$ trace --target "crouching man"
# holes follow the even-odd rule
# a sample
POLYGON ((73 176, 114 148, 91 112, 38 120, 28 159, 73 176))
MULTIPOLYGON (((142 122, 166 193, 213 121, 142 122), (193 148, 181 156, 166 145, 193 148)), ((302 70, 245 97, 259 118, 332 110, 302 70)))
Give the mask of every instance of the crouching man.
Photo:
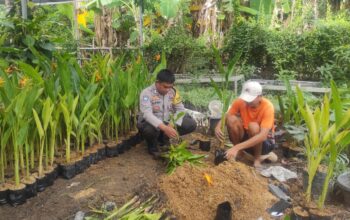
MULTIPOLYGON (((277 161, 277 156, 271 151, 275 148, 274 133, 274 108, 272 103, 267 99, 262 96, 262 87, 258 82, 248 81, 243 86, 242 92, 238 99, 235 100, 226 114, 226 124, 230 141, 235 145, 230 149, 226 151, 226 158, 228 159, 235 158, 242 155, 243 151, 244 151, 254 156, 254 166, 257 168, 261 167, 261 162, 267 159, 273 162, 277 161)), ((215 132, 216 136, 222 141, 224 137, 221 128, 220 122, 216 127, 215 132)))
POLYGON ((193 118, 186 114, 176 122, 176 125, 169 124, 171 114, 175 116, 179 113, 185 110, 182 101, 178 92, 174 87, 175 77, 171 71, 167 69, 162 69, 157 75, 156 82, 142 91, 140 95, 140 110, 141 114, 138 121, 138 128, 143 137, 146 141, 149 153, 155 156, 159 156, 159 147, 168 143, 170 138, 174 138, 180 135, 188 134, 196 129, 196 123, 193 118), (173 127, 176 126, 177 130, 173 127))

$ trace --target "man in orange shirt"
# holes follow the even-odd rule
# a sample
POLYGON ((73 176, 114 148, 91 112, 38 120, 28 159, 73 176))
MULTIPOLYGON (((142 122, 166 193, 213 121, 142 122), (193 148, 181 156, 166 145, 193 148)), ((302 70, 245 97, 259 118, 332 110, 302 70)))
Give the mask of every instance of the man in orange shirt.
MULTIPOLYGON (((226 124, 230 140, 235 146, 226 151, 226 158, 228 159, 235 158, 241 154, 243 150, 253 155, 254 157, 254 167, 261 167, 261 162, 267 159, 275 161, 277 160, 277 156, 272 151, 275 145, 274 138, 274 108, 272 103, 267 99, 262 96, 262 86, 257 82, 249 81, 244 84, 241 95, 232 104, 226 115, 226 124)), ((219 122, 215 130, 216 136, 222 141, 224 137, 221 128, 221 124, 219 122)))

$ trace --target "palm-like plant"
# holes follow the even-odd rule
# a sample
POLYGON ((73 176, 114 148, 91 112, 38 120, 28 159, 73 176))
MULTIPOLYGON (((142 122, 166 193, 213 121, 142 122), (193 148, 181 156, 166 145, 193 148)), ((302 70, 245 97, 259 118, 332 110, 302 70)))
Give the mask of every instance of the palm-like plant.
MULTIPOLYGON (((224 131, 226 119, 226 115, 225 113, 227 110, 230 104, 230 102, 232 98, 232 94, 229 90, 230 77, 234 74, 235 70, 235 67, 241 55, 241 53, 236 54, 234 58, 230 61, 228 66, 226 70, 225 67, 224 68, 218 49, 213 46, 214 54, 215 54, 216 62, 218 66, 219 73, 223 76, 225 80, 222 86, 220 86, 211 78, 210 77, 211 83, 211 84, 214 88, 216 93, 223 104, 222 110, 221 121, 220 119, 221 126, 221 130, 224 131)), ((224 144, 224 140, 223 139, 221 142, 221 148, 224 144)))
POLYGON ((324 97, 321 108, 317 107, 314 111, 311 110, 307 103, 304 103, 304 99, 301 90, 297 87, 298 103, 299 109, 307 127, 308 131, 305 137, 305 141, 304 141, 307 159, 308 181, 308 186, 306 192, 306 197, 307 201, 311 201, 311 192, 313 180, 319 166, 326 156, 328 154, 330 154, 330 160, 322 194, 318 201, 318 205, 320 208, 323 206, 328 188, 329 181, 333 174, 333 170, 336 162, 336 159, 339 154, 350 142, 350 132, 349 128, 350 114, 350 110, 343 112, 339 94, 334 82, 331 83, 332 89, 332 96, 334 112, 335 112, 336 119, 335 123, 331 124, 330 117, 330 102, 326 94, 324 97))

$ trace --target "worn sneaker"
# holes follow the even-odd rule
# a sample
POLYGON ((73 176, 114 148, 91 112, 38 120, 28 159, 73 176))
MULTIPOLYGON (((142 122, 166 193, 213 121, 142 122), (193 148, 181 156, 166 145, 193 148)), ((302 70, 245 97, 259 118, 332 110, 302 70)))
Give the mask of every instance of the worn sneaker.
POLYGON ((273 152, 271 152, 265 155, 262 155, 261 157, 262 161, 265 160, 267 160, 271 162, 272 163, 274 163, 278 161, 278 156, 273 152))

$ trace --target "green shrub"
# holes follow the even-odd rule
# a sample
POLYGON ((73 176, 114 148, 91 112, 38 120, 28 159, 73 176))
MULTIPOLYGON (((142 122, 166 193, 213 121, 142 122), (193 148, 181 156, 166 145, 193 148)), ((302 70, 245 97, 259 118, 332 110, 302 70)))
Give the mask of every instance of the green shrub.
POLYGON ((338 20, 336 21, 321 21, 316 24, 314 28, 301 33, 291 30, 272 30, 269 34, 268 39, 266 43, 269 56, 273 59, 274 68, 280 72, 293 72, 298 80, 319 80, 328 81, 334 73, 335 78, 341 79, 340 72, 337 70, 346 68, 349 59, 345 62, 340 58, 339 54, 347 54, 348 49, 343 46, 350 43, 350 22, 343 20, 338 20), (334 66, 330 66, 330 64, 337 64, 334 66))
POLYGON ((267 35, 267 30, 263 26, 258 23, 254 21, 248 21, 242 20, 237 24, 233 24, 225 37, 223 51, 225 53, 230 57, 234 57, 234 55, 242 51, 241 61, 245 61, 248 64, 256 66, 261 67, 265 65, 267 61, 267 52, 265 43, 267 35))
POLYGON ((179 25, 171 28, 162 36, 156 36, 152 41, 145 49, 146 55, 145 57, 149 57, 147 61, 151 67, 157 66, 157 60, 154 58, 163 51, 166 53, 167 63, 168 68, 172 70, 177 73, 191 73, 195 74, 208 73, 211 68, 212 70, 211 57, 211 50, 206 47, 205 42, 201 39, 194 39, 186 29, 179 25))

